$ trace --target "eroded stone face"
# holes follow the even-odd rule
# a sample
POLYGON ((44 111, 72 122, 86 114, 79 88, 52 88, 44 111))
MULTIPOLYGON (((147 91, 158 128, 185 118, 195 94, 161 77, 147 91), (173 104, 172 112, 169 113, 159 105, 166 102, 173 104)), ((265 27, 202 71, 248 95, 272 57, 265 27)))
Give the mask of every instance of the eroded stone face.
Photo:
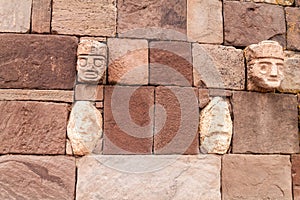
POLYGON ((106 45, 97 41, 91 40, 83 40, 79 43, 77 55, 78 55, 77 65, 78 77, 78 81, 82 83, 98 83, 102 77, 105 72, 107 63, 107 49, 106 45))
POLYGON ((284 61, 283 60, 283 49, 278 42, 272 41, 262 41, 262 42, 248 46, 245 50, 245 56, 247 61, 248 81, 248 90, 259 90, 261 91, 266 90, 271 90, 275 89, 279 87, 284 77, 283 72, 284 61))

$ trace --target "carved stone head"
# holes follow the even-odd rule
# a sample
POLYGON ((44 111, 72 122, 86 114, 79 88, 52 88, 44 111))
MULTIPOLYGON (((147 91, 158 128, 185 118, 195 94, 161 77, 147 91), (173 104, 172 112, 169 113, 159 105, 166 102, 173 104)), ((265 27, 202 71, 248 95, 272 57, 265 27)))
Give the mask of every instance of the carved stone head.
POLYGON ((78 81, 82 83, 90 83, 97 84, 102 77, 106 69, 107 57, 107 48, 106 44, 93 40, 89 40, 85 39, 80 42, 78 46, 77 57, 78 55, 77 65, 78 77, 78 81))
POLYGON ((248 89, 253 90, 260 88, 260 90, 273 90, 279 87, 284 77, 283 72, 284 59, 283 50, 279 43, 274 41, 267 40, 261 42, 257 44, 253 44, 249 46, 245 49, 245 55, 247 63, 248 79, 248 89))

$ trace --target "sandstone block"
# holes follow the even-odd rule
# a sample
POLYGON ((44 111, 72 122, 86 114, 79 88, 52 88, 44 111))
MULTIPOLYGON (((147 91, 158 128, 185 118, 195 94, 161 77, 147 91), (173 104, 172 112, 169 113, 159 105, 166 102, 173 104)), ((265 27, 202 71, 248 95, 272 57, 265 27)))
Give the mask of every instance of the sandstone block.
POLYGON ((199 0, 187 0, 187 35, 189 41, 196 41, 202 43, 210 43, 219 44, 223 43, 223 27, 222 6, 222 2, 218 0, 203 1, 199 0))
POLYGON ((0 32, 16 32, 25 33, 29 31, 30 29, 30 22, 31 12, 32 0, 12 0, 8 1, 4 0, 0 0, 0 32))
POLYGON ((296 7, 297 5, 299 8, 300 4, 300 0, 295 0, 296 7))
POLYGON ((51 13, 52 4, 51 6, 51 0, 33 0, 32 5, 32 32, 41 33, 50 33, 51 13))
POLYGON ((0 47, 2 52, 0 59, 0 88, 19 88, 23 89, 27 88, 34 89, 72 89, 75 81, 76 52, 77 46, 77 40, 75 37, 42 35, 37 35, 5 34, 0 34, 0 47))
POLYGON ((250 2, 244 2, 230 1, 226 0, 224 3, 224 20, 225 42, 226 45, 241 46, 247 46, 268 39, 278 41, 282 46, 286 46, 285 43, 285 35, 286 31, 285 24, 285 19, 283 7, 277 5, 263 4, 257 4, 250 2))
POLYGON ((108 79, 109 83, 127 85, 148 85, 148 76, 149 72, 148 67, 148 44, 147 40, 134 40, 126 39, 110 38, 108 40, 109 56, 108 79))
POLYGON ((182 42, 150 42, 150 84, 159 85, 171 85, 188 86, 192 86, 193 73, 191 45, 190 43, 182 42))
POLYGON ((112 87, 105 87, 104 106, 104 141, 103 154, 151 154, 153 143, 153 126, 154 112, 153 108, 154 100, 154 87, 130 87, 118 86, 112 87))
POLYGON ((88 156, 79 160, 78 165, 77 194, 77 199, 83 200, 94 199, 105 199, 109 200, 116 199, 138 199, 151 200, 155 199, 159 200, 172 199, 177 200, 190 199, 221 200, 220 187, 220 181, 221 159, 217 156, 176 156, 172 155, 166 156, 138 156, 88 156), (142 167, 142 170, 132 171, 132 168, 142 167))
POLYGON ((233 103, 234 124, 233 145, 232 153, 295 153, 299 152, 298 126, 297 109, 297 99, 295 95, 275 94, 266 93, 266 94, 250 92, 235 92, 233 95, 232 105, 233 103))
POLYGON ((292 158, 292 172, 293 184, 293 188, 294 200, 299 200, 300 198, 300 156, 298 155, 293 155, 292 158))
POLYGON ((66 129, 68 114, 68 105, 66 104, 47 103, 37 102, 11 101, 0 101, 0 107, 1 111, 0 120, 0 128, 1 132, 0 137, 0 154, 14 153, 35 154, 65 154, 66 129))
POLYGON ((300 8, 285 8, 286 13, 287 29, 287 49, 294 50, 300 50, 300 8))
POLYGON ((117 17, 116 0, 93 1, 89 1, 81 0, 77 1, 69 0, 53 0, 52 25, 52 31, 61 34, 81 35, 100 36, 115 36, 116 32, 116 15, 117 17))
POLYGON ((198 44, 193 44, 193 66, 194 86, 200 87, 204 85, 210 88, 222 88, 240 90, 244 89, 245 81, 245 70, 243 54, 242 50, 236 49, 233 47, 218 46, 214 45, 198 44))
POLYGON ((293 199, 291 188, 291 165, 289 156, 279 155, 223 155, 222 166, 222 199, 225 200, 229 199, 233 200, 246 199, 252 200, 259 199, 272 199, 289 200, 293 199))
POLYGON ((71 157, 61 156, 37 156, 15 155, 0 156, 0 172, 1 176, 0 181, 1 186, 0 191, 0 198, 3 199, 63 199, 70 200, 74 199, 75 181, 76 172, 75 159, 71 157))
POLYGON ((204 108, 211 100, 210 98, 209 91, 208 89, 199 89, 199 94, 198 92, 199 96, 198 98, 199 100, 199 106, 200 108, 204 108))
POLYGON ((229 0, 231 1, 235 1, 248 2, 263 3, 276 4, 278 5, 289 6, 293 5, 294 1, 295 0, 229 0))
POLYGON ((103 101, 103 86, 101 85, 83 84, 77 84, 75 87, 75 100, 78 101, 103 101))

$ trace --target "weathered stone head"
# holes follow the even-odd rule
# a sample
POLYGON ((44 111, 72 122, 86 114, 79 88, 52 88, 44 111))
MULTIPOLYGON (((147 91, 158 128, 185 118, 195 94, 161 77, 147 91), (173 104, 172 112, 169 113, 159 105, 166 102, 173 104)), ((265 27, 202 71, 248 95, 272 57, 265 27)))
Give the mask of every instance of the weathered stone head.
POLYGON ((99 82, 99 81, 102 77, 106 69, 107 57, 107 48, 106 44, 93 40, 83 40, 79 43, 78 47, 77 56, 78 56, 77 65, 78 77, 78 81, 82 83, 91 83, 95 84, 99 82))
POLYGON ((244 50, 247 63, 248 79, 248 89, 253 90, 273 90, 279 87, 284 77, 283 72, 284 59, 283 50, 279 43, 274 41, 267 40, 261 42, 257 44, 253 44, 249 46, 244 50))

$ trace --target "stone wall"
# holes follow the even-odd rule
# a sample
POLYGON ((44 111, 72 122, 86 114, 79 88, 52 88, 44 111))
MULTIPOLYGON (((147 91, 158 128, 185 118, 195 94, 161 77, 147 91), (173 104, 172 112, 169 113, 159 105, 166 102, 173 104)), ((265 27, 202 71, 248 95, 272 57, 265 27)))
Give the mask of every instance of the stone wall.
POLYGON ((300 105, 300 0, 70 0, 0 0, 0 195, 0 199, 117 199, 150 199, 253 200, 266 199, 283 200, 300 199, 300 160, 299 149, 300 105), (284 76, 280 86, 275 88, 261 88, 253 87, 249 57, 249 46, 265 40, 277 41, 283 48, 283 68, 278 69, 284 76), (86 68, 89 64, 102 67, 96 72, 86 68), (80 73, 89 79, 84 80, 80 73), (98 76, 95 82, 94 72, 98 76))

